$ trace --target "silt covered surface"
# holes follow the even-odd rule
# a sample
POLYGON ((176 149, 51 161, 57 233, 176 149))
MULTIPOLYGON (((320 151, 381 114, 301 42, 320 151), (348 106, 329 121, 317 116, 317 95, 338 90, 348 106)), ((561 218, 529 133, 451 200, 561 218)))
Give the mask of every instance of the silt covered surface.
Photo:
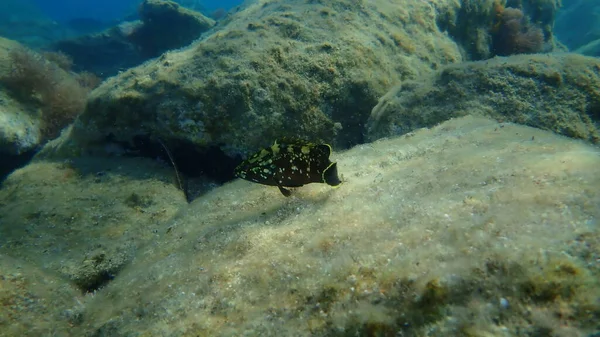
POLYGON ((61 138, 48 144, 34 162, 8 176, 0 192, 0 304, 0 335, 131 336, 143 335, 184 336, 340 336, 373 335, 443 336, 584 335, 598 333, 600 238, 599 234, 600 186, 598 147, 542 130, 503 122, 526 124, 595 142, 594 110, 597 94, 597 63, 592 59, 569 55, 522 56, 445 66, 463 60, 459 48, 437 25, 440 11, 474 3, 450 1, 379 1, 257 2, 241 9, 189 48, 171 52, 112 78, 92 93, 86 110, 61 138), (135 151, 122 145, 137 139, 202 148, 220 148, 228 156, 255 151, 282 135, 332 142, 343 184, 336 189, 317 183, 297 189, 286 199, 276 188, 238 180, 217 187, 188 204, 168 162, 120 156, 135 151), (381 137, 390 137, 343 151, 338 150, 381 137), (380 96, 400 82, 402 87, 389 91, 371 113, 380 96), (445 121, 461 115, 485 115, 495 120, 471 116, 445 121), (369 134, 363 139, 363 130, 370 115, 369 134))
POLYGON ((91 158, 87 157, 63 162, 44 162, 36 161, 12 173, 2 184, 0 203, 0 234, 2 241, 0 252, 44 268, 61 277, 84 293, 93 292, 112 280, 133 257, 140 246, 152 239, 157 225, 174 215, 181 206, 186 204, 185 197, 175 186, 171 169, 158 163, 143 159, 116 159, 108 161, 104 158, 91 158))
MULTIPOLYGON (((239 180, 226 184, 186 205, 177 206, 178 192, 171 184, 161 186, 160 169, 148 166, 150 180, 141 180, 116 167, 101 185, 88 182, 85 175, 71 177, 72 193, 63 193, 60 186, 37 183, 35 172, 53 163, 39 161, 14 173, 6 183, 33 186, 39 195, 55 191, 53 211, 26 216, 32 212, 16 206, 35 197, 21 193, 19 198, 4 198, 1 222, 7 221, 8 208, 14 231, 2 234, 10 241, 23 238, 22 229, 43 223, 72 209, 86 210, 86 200, 78 196, 82 190, 114 200, 103 204, 103 213, 120 215, 116 222, 95 224, 82 215, 57 227, 38 225, 29 240, 2 253, 51 269, 60 268, 53 261, 80 266, 97 263, 98 259, 60 249, 51 256, 26 256, 32 245, 48 242, 56 231, 75 231, 68 242, 82 252, 100 246, 109 252, 132 238, 138 243, 127 261, 110 281, 90 294, 81 293, 69 311, 71 335, 109 336, 150 335, 180 336, 297 335, 336 336, 365 335, 502 336, 546 334, 581 336, 597 332, 600 241, 598 236, 600 160, 597 148, 538 129, 467 116, 404 136, 362 145, 333 155, 345 182, 336 189, 316 183, 295 190, 291 198, 282 197, 276 188, 239 180), (163 208, 168 210, 157 218, 153 214, 163 208), (142 202, 151 194, 153 203, 142 202), (124 199, 133 192, 140 196, 124 199)), ((142 162, 127 164, 122 160, 117 167, 140 167, 142 162)), ((44 330, 56 331, 67 317, 44 330)), ((53 241, 64 248, 63 237, 53 241)), ((63 275, 64 285, 75 283, 63 275)))

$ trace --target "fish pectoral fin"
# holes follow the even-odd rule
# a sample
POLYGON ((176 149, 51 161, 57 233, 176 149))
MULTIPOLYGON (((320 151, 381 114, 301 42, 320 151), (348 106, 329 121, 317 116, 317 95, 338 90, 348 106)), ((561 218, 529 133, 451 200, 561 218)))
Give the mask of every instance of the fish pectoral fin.
POLYGON ((291 191, 287 189, 283 188, 283 187, 278 185, 277 187, 278 187, 280 191, 285 197, 289 197, 291 195, 291 191))

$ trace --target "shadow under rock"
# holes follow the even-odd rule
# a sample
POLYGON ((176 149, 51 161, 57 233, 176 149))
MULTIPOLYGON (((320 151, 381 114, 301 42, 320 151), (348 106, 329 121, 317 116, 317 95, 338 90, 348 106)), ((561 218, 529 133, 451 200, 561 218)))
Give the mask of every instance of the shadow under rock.
POLYGON ((6 154, 0 154, 0 184, 15 170, 24 166, 30 162, 30 161, 37 152, 37 150, 31 150, 24 153, 18 155, 6 154))

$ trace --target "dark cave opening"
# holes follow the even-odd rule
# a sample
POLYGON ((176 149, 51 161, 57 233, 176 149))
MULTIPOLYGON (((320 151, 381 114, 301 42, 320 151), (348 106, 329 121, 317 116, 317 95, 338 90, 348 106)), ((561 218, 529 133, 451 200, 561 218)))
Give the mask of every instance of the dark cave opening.
POLYGON ((14 171, 28 164, 33 157, 37 152, 37 148, 17 155, 15 154, 8 154, 4 153, 0 154, 0 184, 14 171))
MULTIPOLYGON (((191 189, 206 191, 209 185, 213 186, 223 184, 234 179, 234 169, 243 159, 239 156, 233 158, 225 154, 218 145, 205 148, 201 148, 189 142, 178 140, 160 141, 153 137, 146 135, 139 135, 134 137, 132 143, 119 142, 129 156, 138 156, 161 160, 170 165, 175 164, 177 172, 182 180, 183 188, 189 202, 202 193, 198 191, 191 191, 191 189), (189 187, 188 183, 193 180, 197 182, 201 180, 204 187, 189 187)), ((18 155, 6 154, 0 154, 0 184, 13 172, 17 169, 27 165, 39 150, 35 149, 18 155)), ((106 141, 114 143, 113 137, 109 136, 106 141)))
POLYGON ((233 158, 225 154, 219 146, 212 146, 204 148, 199 147, 192 143, 182 140, 171 140, 165 141, 146 135, 138 135, 133 138, 133 144, 132 153, 139 156, 157 159, 176 167, 177 172, 181 177, 183 186, 181 186, 189 203, 201 193, 192 189, 189 182, 195 179, 203 179, 214 184, 223 184, 235 179, 234 170, 237 165, 243 161, 240 156, 233 158))

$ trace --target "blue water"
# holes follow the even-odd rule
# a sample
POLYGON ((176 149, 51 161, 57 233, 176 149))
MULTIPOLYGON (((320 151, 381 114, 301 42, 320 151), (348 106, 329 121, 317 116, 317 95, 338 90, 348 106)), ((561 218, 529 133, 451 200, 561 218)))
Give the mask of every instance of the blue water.
MULTIPOLYGON (((52 19, 61 22, 65 22, 73 19, 82 18, 87 18, 102 21, 114 21, 135 13, 140 0, 32 0, 42 11, 52 19)), ((240 4, 244 0, 224 0, 202 1, 195 1, 209 11, 219 8, 229 9, 240 4)))

